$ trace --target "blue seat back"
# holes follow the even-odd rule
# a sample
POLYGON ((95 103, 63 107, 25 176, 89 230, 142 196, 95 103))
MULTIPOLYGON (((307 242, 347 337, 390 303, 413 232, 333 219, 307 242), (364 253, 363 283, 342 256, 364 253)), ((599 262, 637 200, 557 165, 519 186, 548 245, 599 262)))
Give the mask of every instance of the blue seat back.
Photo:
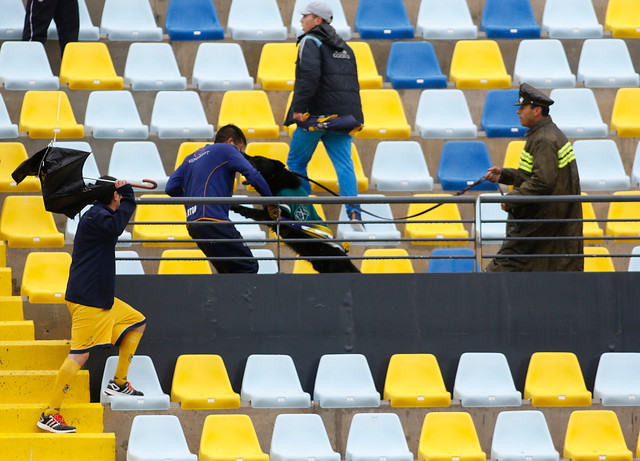
POLYGON ((414 29, 409 20, 404 4, 402 0, 359 0, 355 21, 355 31, 360 33, 360 39, 405 39, 414 37, 414 29))
POLYGON ((519 118, 517 114, 517 107, 514 107, 514 103, 518 101, 519 90, 516 89, 512 90, 488 90, 483 109, 481 121, 481 130, 485 131, 487 137, 522 137, 528 129, 520 124, 519 118))
POLYGON ((456 273, 473 272, 476 265, 475 259, 467 258, 456 258, 456 256, 474 257, 474 250, 467 248, 452 248, 450 249, 434 249, 431 254, 431 256, 437 256, 443 258, 433 259, 429 259, 428 273, 456 273))
MULTIPOLYGON (((463 189, 484 175, 492 165, 488 150, 486 144, 481 141, 449 141, 444 144, 440 158, 437 177, 437 182, 441 183, 444 191, 458 191, 463 189)), ((497 190, 497 184, 484 181, 471 190, 489 190, 493 191, 497 190)))
POLYGON ((485 31, 488 38, 539 38, 541 28, 536 22, 531 5, 529 0, 486 0, 481 21, 481 29, 485 31))
POLYGON ((171 40, 222 40, 224 37, 224 28, 221 26, 214 3, 210 0, 170 0, 165 21, 165 32, 169 34, 171 40))
POLYGON ((391 46, 388 59, 385 79, 392 83, 393 88, 398 89, 423 88, 446 88, 447 84, 446 76, 441 71, 440 66, 434 49, 431 43, 427 42, 394 42, 391 46))

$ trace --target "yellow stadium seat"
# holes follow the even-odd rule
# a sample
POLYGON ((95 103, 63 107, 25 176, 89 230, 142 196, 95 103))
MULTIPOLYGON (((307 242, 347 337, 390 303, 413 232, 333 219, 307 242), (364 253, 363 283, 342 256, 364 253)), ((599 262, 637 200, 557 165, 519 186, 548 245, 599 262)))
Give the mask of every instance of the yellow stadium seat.
POLYGON ((430 412, 425 416, 420 437, 418 451, 418 460, 433 461, 486 461, 486 455, 481 448, 473 421, 469 413, 461 412, 430 412))
POLYGON ((11 193, 18 192, 37 192, 41 190, 39 179, 34 176, 28 176, 21 182, 17 185, 11 174, 15 168, 28 158, 26 150, 23 144, 19 142, 4 142, 0 144, 0 192, 7 192, 11 193))
POLYGON ((106 44, 101 42, 73 42, 66 45, 62 58, 60 70, 60 84, 68 83, 70 89, 99 90, 123 90, 123 77, 117 76, 106 44))
POLYGON ((210 415, 206 417, 203 428, 200 442, 199 461, 235 461, 239 460, 250 461, 268 461, 269 457, 261 448, 252 422, 249 416, 237 414, 237 415, 227 414, 229 415, 210 415))
POLYGON ((319 272, 314 269, 312 265, 309 261, 301 259, 296 259, 294 263, 293 272, 295 274, 316 274, 319 272))
MULTIPOLYGON (((639 236, 638 240, 633 239, 625 240, 613 240, 617 242, 635 242, 640 241, 640 201, 636 202, 610 202, 607 218, 608 220, 606 227, 606 235, 617 237, 630 237, 639 236), (627 219, 631 221, 622 221, 616 222, 610 220, 627 219)), ((613 194, 615 196, 631 195, 640 197, 640 192, 634 191, 620 191, 613 194)))
POLYGON ((377 257, 397 257, 408 256, 408 252, 403 249, 367 249, 364 253, 364 258, 372 258, 370 259, 362 259, 361 270, 362 273, 413 273, 414 271, 411 259, 374 259, 377 257))
POLYGON ((218 129, 227 124, 234 124, 241 128, 247 138, 279 138, 279 127, 275 121, 269 100, 265 91, 259 90, 252 90, 250 91, 229 91, 225 92, 221 103, 218 122, 218 129))
MULTIPOLYGON (((173 240, 182 240, 191 238, 188 233, 185 224, 164 224, 160 225, 146 224, 134 224, 132 232, 133 239, 156 240, 164 240, 164 242, 143 242, 143 246, 154 246, 189 247, 196 246, 196 243, 186 242, 176 242, 173 240)), ((137 206, 134 218, 135 222, 153 222, 164 221, 186 223, 186 211, 184 205, 160 205, 142 204, 137 206)), ((160 198, 169 196, 156 194, 156 195, 144 194, 140 197, 153 197, 160 198)))
POLYGON ((57 230, 52 213, 45 210, 42 196, 38 195, 31 196, 6 196, 0 217, 0 239, 6 240, 10 248, 23 248, 64 247, 64 235, 57 230))
POLYGON ((4 241, 0 241, 0 267, 6 267, 6 245, 4 241))
POLYGON ((73 111, 66 93, 59 91, 27 91, 24 96, 19 123, 19 132, 28 132, 30 138, 39 139, 45 138, 50 139, 57 135, 57 138, 84 138, 84 126, 77 123, 73 111))
POLYGON ((455 45, 452 57, 449 80, 455 83, 456 87, 460 89, 474 89, 497 88, 507 89, 511 87, 511 77, 506 71, 501 52, 496 41, 492 40, 460 40, 455 45))
POLYGON ((298 48, 297 43, 266 43, 263 47, 260 55, 256 79, 257 83, 261 84, 263 90, 292 90, 294 85, 295 77, 295 71, 298 48))
POLYGON ((389 400, 392 407, 446 407, 451 405, 451 395, 446 389, 438 363, 434 355, 430 354, 394 354, 390 359, 384 387, 384 400, 389 400))
POLYGON ((578 359, 573 353, 557 352, 536 352, 531 357, 525 381, 524 399, 531 399, 532 406, 591 406, 591 394, 586 388, 578 359))
POLYGON ((0 267, 0 296, 11 296, 13 288, 12 285, 12 269, 9 267, 0 267))
POLYGON ((574 461, 598 461, 602 460, 613 461, 631 461, 633 457, 632 453, 627 447, 616 413, 609 410, 584 410, 571 412, 565 438, 563 458, 570 459, 574 461))
MULTIPOLYGON (((35 329, 33 320, 20 320, 18 321, 0 321, 0 341, 33 341, 35 338, 35 329)), ((0 366, 5 366, 5 362, 1 361, 0 366)))
POLYGON ((368 139, 391 138, 409 138, 411 135, 411 128, 408 124, 399 94, 396 90, 390 89, 383 89, 375 90, 363 89, 360 92, 365 124, 363 128, 355 134, 356 138, 368 139))
POLYGON ((192 355, 180 355, 177 360, 172 383, 171 398, 172 402, 181 402, 182 409, 231 409, 240 407, 240 396, 233 391, 223 360, 219 355, 196 354, 192 355))
POLYGON ((584 272, 615 272, 615 269, 612 258, 608 256, 610 254, 608 249, 603 247, 584 247, 584 255, 603 255, 600 257, 584 257, 584 272))
POLYGON ((0 296, 0 320, 5 321, 19 321, 24 319, 23 306, 23 302, 21 296, 0 296))
POLYGON ((176 158, 174 169, 175 170, 181 165, 186 157, 202 147, 203 147, 211 143, 201 142, 184 142, 180 144, 176 158))
POLYGON ((159 264, 158 274, 212 274, 212 270, 209 261, 205 260, 189 260, 188 258, 206 258, 205 254, 200 250, 187 250, 169 249, 163 251, 162 258, 187 258, 182 260, 161 260, 159 264))
POLYGON ((363 41, 361 42, 347 42, 352 49, 356 59, 359 83, 361 89, 381 89, 383 86, 383 78, 379 73, 369 43, 363 41))
POLYGON ((510 141, 507 148, 503 163, 503 168, 512 168, 517 169, 518 167, 522 151, 527 141, 510 141))
POLYGON ((640 116, 637 112, 637 108, 640 103, 640 88, 619 88, 616 94, 613 107, 611 119, 611 130, 617 131, 617 136, 622 137, 635 137, 640 136, 640 116))
POLYGON ((640 37, 640 3, 636 0, 609 0, 607 6, 604 28, 605 31, 611 31, 613 38, 636 38, 640 37))
MULTIPOLYGON (((468 233, 461 222, 441 223, 442 222, 424 223, 417 222, 405 224, 405 238, 422 239, 427 238, 439 240, 433 241, 419 241, 411 242, 412 244, 427 245, 465 245, 469 242, 463 241, 455 241, 445 240, 448 238, 468 238, 468 233)), ((425 214, 409 219, 412 221, 420 221, 424 220, 435 221, 461 221, 461 216, 458 207, 456 203, 445 203, 432 210, 425 214)), ((437 203, 411 203, 409 207, 407 214, 409 216, 419 213, 433 207, 437 203)), ((450 196, 449 194, 416 194, 415 197, 437 197, 450 196)))
MULTIPOLYGON (((603 229, 600 227, 598 222, 592 221, 594 222, 583 222, 583 235, 586 237, 593 237, 595 240, 585 240, 584 243, 589 244, 594 244, 601 243, 602 239, 597 237, 603 237, 604 233, 603 229)), ((583 219, 585 220, 596 219, 595 213, 592 202, 582 202, 583 219)), ((582 195, 586 196, 587 194, 583 192, 582 195)))
POLYGON ((279 161, 286 165, 289 149, 289 144, 282 142, 252 142, 247 145, 245 152, 251 156, 261 156, 279 161))
MULTIPOLYGON (((336 192, 338 191, 338 181, 336 172, 322 141, 317 146, 307 168, 308 176, 328 188, 336 192)), ((358 192, 366 192, 368 189, 369 181, 364 172, 361 160, 356 147, 352 142, 352 158, 358 186, 358 192)), ((311 182, 311 190, 315 192, 326 192, 321 187, 311 182)))
POLYGON ((69 275, 69 270, 71 263, 71 255, 65 252, 32 252, 27 255, 21 285, 21 296, 29 296, 29 303, 58 304, 64 304, 66 288, 69 275))

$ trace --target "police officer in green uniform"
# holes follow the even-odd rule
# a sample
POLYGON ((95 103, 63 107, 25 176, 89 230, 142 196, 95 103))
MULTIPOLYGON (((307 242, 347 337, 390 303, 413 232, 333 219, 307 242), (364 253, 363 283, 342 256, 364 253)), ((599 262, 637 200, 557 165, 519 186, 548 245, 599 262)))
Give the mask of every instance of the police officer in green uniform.
MULTIPOLYGON (((486 180, 514 186, 508 195, 526 196, 539 195, 581 195, 577 165, 571 144, 549 116, 549 107, 555 102, 530 84, 522 83, 519 90, 518 113, 521 125, 528 128, 527 138, 517 169, 494 166, 487 171, 486 180)), ((583 271, 583 241, 578 239, 561 239, 553 237, 583 237, 582 222, 507 222, 507 237, 525 238, 516 240, 505 240, 498 253, 499 257, 494 258, 486 268, 488 272, 526 271, 583 271), (528 257, 524 255, 577 255, 554 257, 528 257), (538 240, 530 238, 544 237, 538 240)), ((582 206, 580 202, 568 203, 555 202, 551 203, 503 203, 502 207, 514 220, 559 219, 582 219, 582 206)))

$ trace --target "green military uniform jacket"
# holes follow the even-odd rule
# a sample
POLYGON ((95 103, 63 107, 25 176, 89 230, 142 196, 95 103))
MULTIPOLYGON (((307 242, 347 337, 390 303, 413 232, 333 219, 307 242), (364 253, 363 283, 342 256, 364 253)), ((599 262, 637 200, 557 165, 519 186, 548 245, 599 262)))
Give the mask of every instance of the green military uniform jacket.
MULTIPOLYGON (((534 195, 581 195, 578 171, 574 153, 570 142, 552 120, 550 116, 546 116, 533 126, 527 133, 528 139, 522 152, 518 169, 504 168, 499 182, 514 186, 509 195, 529 196, 534 195)), ((510 256, 506 258, 496 258, 487 266, 487 271, 583 271, 583 240, 556 239, 552 237, 574 236, 583 237, 582 222, 559 222, 523 223, 507 222, 507 237, 549 237, 549 240, 506 240, 497 254, 510 256), (575 254, 581 256, 573 257, 547 258, 535 258, 518 257, 527 254, 575 254)), ((578 202, 572 203, 538 203, 508 204, 511 219, 582 219, 582 204, 578 202)))

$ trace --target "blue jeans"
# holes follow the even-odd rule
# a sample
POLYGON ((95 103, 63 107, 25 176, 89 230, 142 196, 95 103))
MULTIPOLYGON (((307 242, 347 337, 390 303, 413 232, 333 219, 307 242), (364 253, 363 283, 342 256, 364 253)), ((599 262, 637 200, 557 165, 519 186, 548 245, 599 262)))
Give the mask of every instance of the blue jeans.
MULTIPOLYGON (((309 131, 298 128, 294 131, 287 160, 287 165, 290 170, 307 176, 307 166, 314 152, 319 141, 323 143, 336 171, 340 193, 341 196, 357 196, 357 182, 351 154, 352 137, 347 134, 331 131, 319 130, 309 131)), ((303 179, 303 188, 309 195, 311 191, 309 182, 303 179)), ((350 205, 346 205, 347 216, 355 209, 350 205)))

